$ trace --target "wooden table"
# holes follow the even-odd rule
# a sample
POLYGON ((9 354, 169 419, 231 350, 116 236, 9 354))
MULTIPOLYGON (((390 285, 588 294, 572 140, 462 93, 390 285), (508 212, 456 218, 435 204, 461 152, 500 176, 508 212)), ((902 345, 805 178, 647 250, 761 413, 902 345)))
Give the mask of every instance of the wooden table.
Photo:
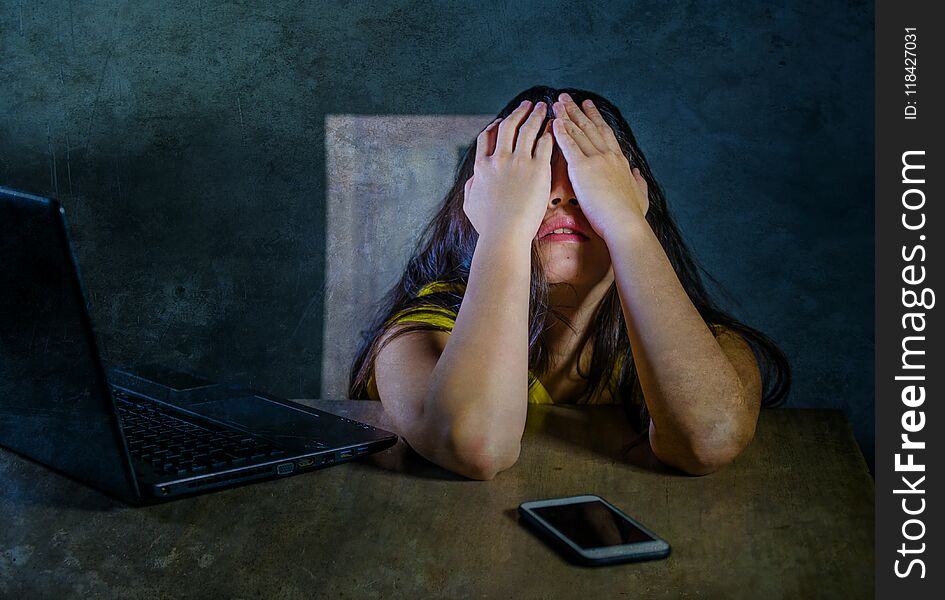
MULTIPOLYGON (((769 410, 762 413, 755 441, 732 465, 707 477, 688 477, 659 468, 645 442, 636 446, 619 410, 612 407, 531 406, 520 461, 490 482, 469 481, 428 463, 400 442, 389 450, 366 459, 286 479, 255 484, 146 508, 131 508, 0 448, 0 597, 194 598, 765 598, 872 598, 874 559, 873 482, 841 412, 820 410, 769 410), (525 500, 583 493, 600 494, 663 536, 673 547, 667 560, 594 568, 571 565, 517 522, 516 505, 525 500)), ((306 404, 388 428, 380 403, 365 401, 302 401, 306 404)))

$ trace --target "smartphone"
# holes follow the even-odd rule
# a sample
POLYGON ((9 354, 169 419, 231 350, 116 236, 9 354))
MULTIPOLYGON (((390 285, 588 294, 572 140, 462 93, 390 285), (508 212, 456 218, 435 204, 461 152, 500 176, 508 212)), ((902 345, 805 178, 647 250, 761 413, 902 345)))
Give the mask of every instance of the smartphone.
POLYGON ((535 529, 574 562, 589 566, 599 566, 620 563, 664 558, 670 554, 670 545, 653 532, 599 496, 593 494, 567 497, 527 501, 519 505, 518 510, 523 522, 535 529))

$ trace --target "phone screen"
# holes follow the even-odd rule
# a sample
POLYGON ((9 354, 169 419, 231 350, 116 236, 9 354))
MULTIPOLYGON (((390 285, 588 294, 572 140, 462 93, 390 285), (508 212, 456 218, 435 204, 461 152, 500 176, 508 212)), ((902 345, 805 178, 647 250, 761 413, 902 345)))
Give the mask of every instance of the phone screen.
POLYGON ((533 509, 534 512, 583 549, 587 549, 654 541, 652 537, 645 533, 599 500, 586 502, 548 506, 533 509))

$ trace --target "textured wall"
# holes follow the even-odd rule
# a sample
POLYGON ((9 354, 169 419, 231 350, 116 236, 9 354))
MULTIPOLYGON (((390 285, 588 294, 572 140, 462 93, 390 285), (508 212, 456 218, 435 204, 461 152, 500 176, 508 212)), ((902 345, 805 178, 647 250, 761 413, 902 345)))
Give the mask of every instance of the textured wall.
POLYGON ((377 2, 246 3, 205 0, 154 3, 18 1, 0 4, 0 183, 62 199, 68 211, 104 346, 111 361, 157 360, 247 382, 290 397, 320 395, 326 258, 326 114, 402 115, 477 115, 493 113, 518 90, 536 83, 589 88, 613 99, 629 118, 694 252, 739 303, 729 304, 742 319, 768 332, 788 352, 797 375, 790 405, 844 407, 871 464, 873 428, 873 121, 873 7, 871 2, 621 2, 506 4, 469 8, 465 3, 377 2))
POLYGON ((345 398, 347 394, 351 364, 362 337, 385 294, 403 275, 405 265, 416 245, 419 231, 432 217, 451 185, 456 166, 467 145, 495 115, 457 116, 328 115, 325 122, 327 187, 325 285, 321 395, 327 398, 345 398))

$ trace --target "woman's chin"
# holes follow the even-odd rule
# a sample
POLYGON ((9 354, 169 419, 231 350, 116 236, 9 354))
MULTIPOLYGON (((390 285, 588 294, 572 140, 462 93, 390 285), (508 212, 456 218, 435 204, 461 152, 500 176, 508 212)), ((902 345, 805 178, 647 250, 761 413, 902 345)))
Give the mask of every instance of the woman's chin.
POLYGON ((592 277, 590 273, 576 268, 572 267, 558 269, 546 268, 545 273, 546 279, 549 284, 568 284, 576 286, 584 286, 593 284, 596 279, 592 277))
POLYGON ((594 285, 607 275, 610 269, 610 257, 605 245, 595 238, 583 243, 550 242, 539 244, 539 250, 546 277, 549 283, 569 284, 580 287, 586 287, 594 285))
POLYGON ((610 263, 602 261, 596 262, 563 261, 550 264, 544 263, 544 271, 546 279, 549 284, 569 284, 579 288, 592 288, 606 282, 608 284, 614 280, 610 263))

